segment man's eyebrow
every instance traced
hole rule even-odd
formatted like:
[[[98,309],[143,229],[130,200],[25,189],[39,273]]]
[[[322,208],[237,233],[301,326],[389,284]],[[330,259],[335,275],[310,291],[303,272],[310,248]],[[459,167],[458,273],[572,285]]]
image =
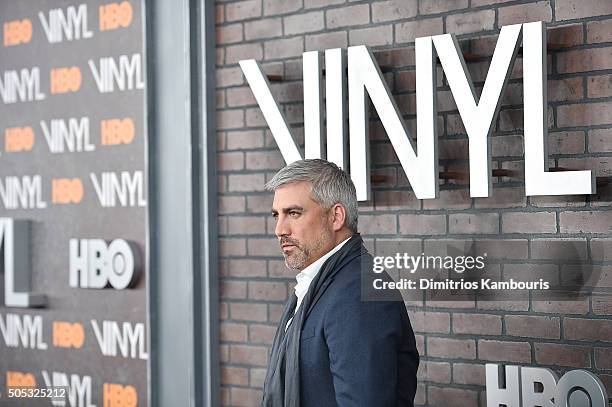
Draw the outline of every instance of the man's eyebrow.
[[[288,213],[289,211],[296,210],[300,211],[304,211],[306,210],[302,207],[298,205],[294,205],[284,208],[282,208],[282,212],[284,213]],[[271,211],[272,214],[277,214],[278,212],[277,210],[273,208]]]

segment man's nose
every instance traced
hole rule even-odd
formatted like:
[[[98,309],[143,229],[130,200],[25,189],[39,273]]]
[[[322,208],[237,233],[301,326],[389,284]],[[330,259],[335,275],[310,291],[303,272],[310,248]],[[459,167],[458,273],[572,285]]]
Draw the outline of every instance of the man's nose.
[[[288,224],[286,221],[285,217],[279,215],[276,220],[275,232],[276,236],[280,238],[281,237],[286,236],[290,234],[290,229]]]

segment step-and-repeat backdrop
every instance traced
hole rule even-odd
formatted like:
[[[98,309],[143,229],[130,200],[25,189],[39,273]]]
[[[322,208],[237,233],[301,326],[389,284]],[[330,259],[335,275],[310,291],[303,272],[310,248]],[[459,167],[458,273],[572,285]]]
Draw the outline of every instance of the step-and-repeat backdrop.
[[[7,401],[9,388],[64,386],[67,398],[53,405],[88,406],[134,406],[147,404],[147,365],[148,353],[146,296],[147,260],[147,207],[144,37],[143,6],[139,1],[27,1],[0,1],[0,236],[2,243],[0,285],[0,405]],[[50,405],[50,400],[11,400],[16,405]]]

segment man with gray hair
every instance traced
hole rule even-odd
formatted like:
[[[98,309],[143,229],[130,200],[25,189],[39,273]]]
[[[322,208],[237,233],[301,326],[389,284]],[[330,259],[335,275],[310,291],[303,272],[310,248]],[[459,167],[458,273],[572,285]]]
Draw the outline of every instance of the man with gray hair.
[[[264,386],[262,407],[338,407],[352,406],[375,407],[412,407],[416,390],[416,375],[419,359],[414,336],[404,303],[400,301],[364,301],[361,296],[362,270],[367,270],[372,261],[357,230],[358,210],[355,188],[349,176],[334,164],[320,159],[295,161],[282,169],[266,184],[266,189],[274,192],[272,213],[276,220],[275,232],[288,268],[297,272],[295,291],[287,303],[275,336]]]

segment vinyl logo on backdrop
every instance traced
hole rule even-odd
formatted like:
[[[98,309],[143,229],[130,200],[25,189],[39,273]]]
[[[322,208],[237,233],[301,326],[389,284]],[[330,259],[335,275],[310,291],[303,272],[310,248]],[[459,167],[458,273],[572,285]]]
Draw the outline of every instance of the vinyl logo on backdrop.
[[[457,41],[453,33],[415,39],[417,124],[417,144],[413,143],[379,67],[367,46],[348,47],[348,81],[344,78],[345,62],[343,49],[325,50],[327,144],[325,153],[323,148],[322,75],[321,54],[317,51],[305,52],[303,58],[305,158],[326,158],[342,168],[347,168],[347,142],[345,88],[348,87],[348,106],[350,173],[356,187],[358,200],[369,200],[370,188],[368,142],[368,107],[365,96],[369,95],[417,198],[432,199],[438,196],[437,112],[436,101],[436,54],[439,59],[465,127],[469,141],[470,197],[489,197],[492,189],[492,176],[490,161],[490,135],[499,107],[502,93],[508,81],[512,64],[516,57],[522,32],[523,52],[525,182],[526,196],[589,194],[595,193],[595,178],[591,171],[569,171],[547,172],[546,30],[542,22],[504,26],[500,33],[480,99],[478,100]],[[242,60],[240,65],[286,163],[303,159],[287,121],[271,93],[270,85],[259,64],[254,60]]]

